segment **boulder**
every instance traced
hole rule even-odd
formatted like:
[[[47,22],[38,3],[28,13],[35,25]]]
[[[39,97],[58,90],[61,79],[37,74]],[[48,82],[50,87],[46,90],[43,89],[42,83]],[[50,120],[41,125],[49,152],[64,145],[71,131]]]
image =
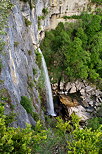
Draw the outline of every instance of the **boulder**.
[[[89,104],[85,101],[82,102],[82,103],[84,107],[89,107]]]
[[[63,90],[64,88],[64,83],[62,82],[60,82],[60,90]]]
[[[85,88],[87,93],[88,93],[88,92],[93,90],[93,87],[89,86],[88,86]]]
[[[60,95],[60,99],[61,103],[67,106],[68,107],[74,107],[79,105],[78,101],[75,99],[72,100],[71,97],[63,95]]]
[[[94,110],[94,108],[88,108],[87,107],[86,112],[92,113]]]
[[[58,94],[63,95],[65,93],[63,91],[59,91]]]
[[[89,105],[93,107],[94,103],[95,102],[91,101],[90,100]]]
[[[68,82],[65,86],[65,90],[68,91],[70,91],[68,90],[72,87],[70,82]]]
[[[75,93],[77,90],[75,84],[73,82],[72,87],[69,93]]]
[[[96,101],[95,104],[96,107],[100,106],[100,103]]]
[[[85,85],[81,82],[78,82],[76,85],[77,90],[81,90],[84,86]]]
[[[81,89],[80,91],[81,95],[85,95],[85,89]]]
[[[74,112],[79,118],[80,116],[81,121],[85,121],[91,118],[91,115],[90,114],[86,112],[85,108],[80,105],[76,107],[72,107],[68,108],[69,115],[70,115]]]
[[[98,90],[96,90],[96,96],[97,96],[101,95],[102,97],[102,92]]]

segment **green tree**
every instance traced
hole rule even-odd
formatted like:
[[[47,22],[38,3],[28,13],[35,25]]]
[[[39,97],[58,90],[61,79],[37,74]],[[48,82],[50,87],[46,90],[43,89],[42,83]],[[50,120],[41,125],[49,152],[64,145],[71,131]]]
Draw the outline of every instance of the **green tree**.
[[[88,73],[87,60],[89,55],[83,50],[82,45],[82,41],[78,38],[76,37],[72,43],[71,44],[68,50],[65,54],[66,60],[66,68],[68,77],[72,79],[74,78],[78,78],[87,79],[88,75]]]
[[[80,27],[77,29],[76,36],[82,40],[82,46],[85,50],[87,44],[88,38],[84,31],[85,30],[81,27]]]
[[[94,37],[92,36],[96,34],[95,33],[101,30],[101,20],[102,20],[101,16],[97,15],[89,14],[83,14],[82,17],[83,25],[83,29],[84,27],[85,32],[87,35],[90,41],[91,37]]]

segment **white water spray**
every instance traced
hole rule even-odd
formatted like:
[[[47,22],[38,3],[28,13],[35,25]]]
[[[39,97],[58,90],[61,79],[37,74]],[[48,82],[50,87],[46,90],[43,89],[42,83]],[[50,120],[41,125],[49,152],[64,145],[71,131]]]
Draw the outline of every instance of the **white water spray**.
[[[40,49],[40,47],[38,50],[39,52],[42,56],[42,65],[45,79],[45,83],[46,95],[47,105],[47,109],[48,115],[56,116],[55,112],[54,111],[54,107],[52,93],[50,82],[50,81],[47,68],[45,60],[43,55]]]

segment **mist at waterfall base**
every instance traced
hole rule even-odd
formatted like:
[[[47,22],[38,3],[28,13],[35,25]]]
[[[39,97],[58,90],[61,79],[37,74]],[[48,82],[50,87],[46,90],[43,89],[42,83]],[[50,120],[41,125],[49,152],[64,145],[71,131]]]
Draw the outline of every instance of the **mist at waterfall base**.
[[[42,66],[44,74],[44,76],[45,80],[44,78],[45,84],[46,95],[47,107],[47,114],[52,116],[56,116],[56,115],[54,111],[54,106],[52,92],[51,88],[50,81],[47,68],[45,60],[43,55],[40,49],[40,47],[38,50],[42,57]]]

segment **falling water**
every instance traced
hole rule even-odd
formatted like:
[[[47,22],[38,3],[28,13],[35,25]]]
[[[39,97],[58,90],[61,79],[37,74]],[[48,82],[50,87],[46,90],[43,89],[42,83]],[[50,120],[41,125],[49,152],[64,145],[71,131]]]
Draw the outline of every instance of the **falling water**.
[[[54,107],[52,93],[50,82],[50,81],[47,68],[45,60],[41,51],[39,47],[38,51],[39,49],[39,52],[42,56],[42,65],[45,79],[45,83],[46,95],[47,105],[47,109],[48,115],[56,116],[56,115],[54,111]]]

